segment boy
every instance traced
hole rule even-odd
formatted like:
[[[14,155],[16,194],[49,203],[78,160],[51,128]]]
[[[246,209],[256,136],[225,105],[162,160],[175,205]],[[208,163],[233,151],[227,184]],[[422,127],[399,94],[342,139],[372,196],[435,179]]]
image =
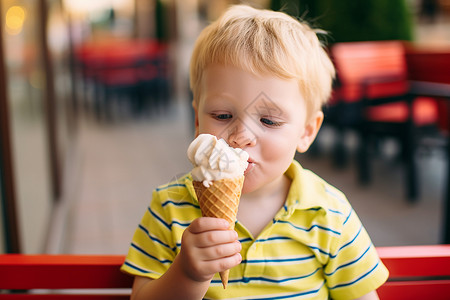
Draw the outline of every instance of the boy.
[[[192,57],[190,75],[194,101],[196,135],[208,133],[224,139],[230,146],[244,149],[250,156],[234,231],[228,229],[226,220],[202,217],[192,185],[192,177],[188,174],[179,180],[157,188],[154,192],[152,201],[135,234],[122,270],[136,276],[131,299],[378,299],[376,289],[388,278],[388,271],[380,261],[368,235],[343,194],[293,160],[296,151],[305,152],[314,140],[323,120],[322,106],[329,98],[334,71],[333,65],[310,27],[282,13],[255,9],[240,5],[230,8],[220,19],[204,29],[196,43]],[[227,288],[223,289],[216,273],[231,268]]]

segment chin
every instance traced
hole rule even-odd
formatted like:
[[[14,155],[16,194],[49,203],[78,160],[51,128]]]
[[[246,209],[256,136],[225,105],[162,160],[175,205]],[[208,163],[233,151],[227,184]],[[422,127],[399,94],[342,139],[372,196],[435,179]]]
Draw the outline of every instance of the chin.
[[[243,188],[242,190],[242,194],[246,194],[251,193],[261,188],[261,185],[255,184],[255,182],[252,182],[251,179],[249,180],[246,178],[244,182]]]
[[[244,182],[242,192],[242,194],[250,193],[254,191],[256,188],[250,184],[247,180],[247,178]]]

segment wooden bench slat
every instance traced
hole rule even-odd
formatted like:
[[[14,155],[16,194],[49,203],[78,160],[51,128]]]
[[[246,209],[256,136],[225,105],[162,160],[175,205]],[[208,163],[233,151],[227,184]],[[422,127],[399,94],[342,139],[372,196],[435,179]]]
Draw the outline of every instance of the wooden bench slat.
[[[390,272],[390,279],[420,276],[426,277],[435,276],[446,276],[450,275],[450,247],[447,245],[431,245],[427,246],[410,246],[388,247],[378,247],[377,251],[385,265],[386,265]]]
[[[387,282],[377,290],[380,300],[406,300],[423,299],[444,300],[448,300],[450,296],[450,280],[437,280],[435,281],[415,281],[393,282]]]
[[[95,289],[102,288],[129,288],[132,284],[133,278],[120,272],[119,269],[124,260],[124,256],[105,256],[55,255],[12,255],[0,255],[0,289],[66,289],[89,288]]]

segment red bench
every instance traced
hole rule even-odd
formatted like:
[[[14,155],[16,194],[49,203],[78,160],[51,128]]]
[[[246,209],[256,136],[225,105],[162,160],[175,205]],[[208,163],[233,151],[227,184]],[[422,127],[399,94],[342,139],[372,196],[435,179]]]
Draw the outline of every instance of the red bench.
[[[71,299],[98,300],[122,300],[129,299],[133,278],[120,272],[119,268],[124,260],[124,256],[70,255],[36,255],[2,254],[0,258],[0,290],[10,290],[9,294],[0,294],[0,299],[31,299],[38,300],[50,299],[67,300]]]
[[[25,255],[3,254],[0,258],[0,290],[4,290],[0,295],[0,299],[62,299],[96,299],[128,299],[133,278],[118,271],[124,259],[124,256],[67,255]],[[450,245],[434,245],[432,246],[417,246],[383,247],[377,248],[381,258],[390,271],[390,277],[387,283],[377,290],[381,300],[393,299],[398,300],[430,299],[437,300],[450,298]]]
[[[381,287],[377,290],[381,300],[394,300],[407,299],[411,300],[428,299],[438,300],[443,299],[450,299],[450,245],[434,245],[432,246],[412,246],[390,247],[381,247],[377,248],[379,254],[384,264],[386,265],[390,272],[389,280]]]

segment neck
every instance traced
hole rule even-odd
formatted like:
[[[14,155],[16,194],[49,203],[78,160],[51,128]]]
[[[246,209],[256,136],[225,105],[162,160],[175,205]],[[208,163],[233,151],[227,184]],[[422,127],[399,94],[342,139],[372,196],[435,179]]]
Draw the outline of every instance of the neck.
[[[261,188],[251,192],[242,195],[241,200],[248,202],[261,202],[267,200],[272,200],[275,198],[282,199],[283,205],[287,195],[289,189],[291,181],[289,178],[284,175]]]
[[[241,199],[239,206],[237,218],[249,231],[253,237],[257,237],[266,225],[267,226],[285,203],[291,182],[290,179],[283,175],[278,179],[258,190],[253,192],[244,194]]]

